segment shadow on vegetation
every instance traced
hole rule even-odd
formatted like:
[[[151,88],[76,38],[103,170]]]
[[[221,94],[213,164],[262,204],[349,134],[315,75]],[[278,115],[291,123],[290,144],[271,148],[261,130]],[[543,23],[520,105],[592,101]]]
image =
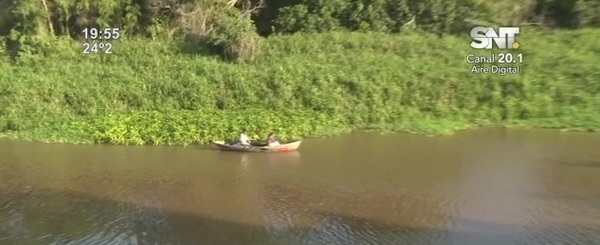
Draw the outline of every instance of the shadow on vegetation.
[[[180,52],[184,54],[195,55],[213,56],[220,57],[221,55],[221,51],[220,47],[215,46],[209,43],[206,37],[194,35],[188,35],[179,42],[178,48]]]
[[[550,17],[546,18],[553,23],[546,23],[553,26],[561,28],[577,28],[579,22],[578,18],[579,14],[577,8],[577,0],[536,0],[535,14],[541,16]]]

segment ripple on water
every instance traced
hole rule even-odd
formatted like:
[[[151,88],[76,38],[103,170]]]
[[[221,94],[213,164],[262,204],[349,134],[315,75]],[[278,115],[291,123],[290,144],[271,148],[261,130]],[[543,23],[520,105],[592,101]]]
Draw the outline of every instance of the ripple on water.
[[[446,234],[445,230],[432,228],[434,223],[439,223],[439,219],[446,215],[443,211],[428,209],[435,202],[446,204],[454,203],[455,195],[444,195],[432,199],[428,196],[418,197],[409,193],[381,195],[377,190],[366,188],[350,188],[337,186],[326,189],[314,189],[303,192],[299,187],[292,185],[272,186],[264,195],[268,200],[264,213],[264,218],[270,231],[281,237],[287,234],[288,238],[293,234],[294,240],[302,244],[396,244],[400,241],[409,241],[413,243],[429,243],[434,240],[443,238]]]
[[[439,140],[404,135],[382,138],[354,137],[356,141],[340,140],[335,147],[329,147],[332,142],[324,139],[322,146],[303,148],[303,156],[262,154],[223,154],[188,148],[98,147],[93,148],[61,146],[61,154],[56,154],[56,145],[44,144],[33,150],[29,144],[10,149],[0,146],[0,155],[8,158],[10,164],[0,163],[0,192],[0,219],[0,244],[187,244],[302,245],[306,244],[381,245],[417,244],[446,245],[563,244],[600,244],[600,218],[599,173],[593,164],[539,164],[533,169],[529,163],[541,155],[564,154],[577,160],[579,155],[563,149],[577,140],[558,134],[540,144],[535,137],[524,134],[473,134],[462,137],[450,137]],[[597,144],[577,143],[578,151],[597,151]],[[91,165],[84,161],[101,159]]]
[[[531,216],[529,221],[526,226],[528,236],[524,239],[526,242],[538,244],[600,244],[600,210],[596,209],[590,208],[591,203],[586,201],[575,199],[571,200],[555,197],[553,199],[546,197],[543,202],[538,202],[531,206],[528,212]]]

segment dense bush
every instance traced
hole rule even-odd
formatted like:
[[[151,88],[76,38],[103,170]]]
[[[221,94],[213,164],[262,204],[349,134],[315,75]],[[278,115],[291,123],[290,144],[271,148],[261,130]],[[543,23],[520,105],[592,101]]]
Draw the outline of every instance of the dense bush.
[[[231,122],[225,126],[204,127],[194,117],[215,121],[248,116],[253,109],[262,118],[245,125],[254,125],[261,131],[275,130],[285,135],[307,136],[317,134],[306,128],[299,130],[293,125],[322,125],[324,132],[331,128],[372,127],[438,133],[482,122],[500,123],[536,121],[552,127],[599,128],[600,88],[600,43],[593,41],[600,38],[598,30],[567,31],[555,34],[524,29],[520,41],[524,44],[522,74],[505,76],[469,74],[470,66],[463,57],[471,51],[467,38],[447,36],[440,39],[432,34],[416,33],[399,36],[380,34],[343,33],[305,34],[271,37],[265,40],[264,53],[251,63],[224,63],[214,56],[182,54],[178,52],[180,43],[176,41],[123,40],[115,43],[115,53],[111,55],[82,55],[80,46],[73,47],[66,39],[52,41],[56,51],[44,55],[22,55],[14,66],[3,62],[0,77],[0,130],[7,132],[54,132],[53,138],[76,130],[73,123],[85,121],[91,131],[104,132],[106,127],[124,127],[119,121],[127,122],[128,127],[146,130],[153,123],[171,122],[170,118],[183,118],[181,127],[193,129],[188,134],[199,135],[195,130],[207,130],[210,136],[193,141],[188,137],[170,139],[170,143],[202,142],[223,135],[224,128],[234,130],[240,125]],[[140,143],[139,139],[108,138],[86,130],[87,133],[69,133],[88,139],[92,134],[97,141]],[[287,113],[305,113],[305,122],[278,123],[272,126],[261,125],[263,121],[285,120]],[[127,134],[148,137],[164,137],[141,131]],[[201,113],[220,110],[227,115]],[[337,122],[334,127],[325,123],[329,120]],[[563,52],[564,47],[571,47],[569,52]],[[173,134],[167,130],[160,134]]]
[[[206,1],[194,0],[84,0],[78,1],[56,0],[0,0],[0,132],[27,138],[62,139],[134,144],[146,143],[163,144],[204,142],[220,137],[230,137],[224,133],[237,130],[239,120],[257,114],[256,121],[244,122],[261,132],[276,130],[285,137],[318,135],[344,128],[364,127],[436,133],[445,133],[479,123],[527,124],[595,130],[599,128],[600,32],[590,29],[553,33],[524,28],[519,38],[523,45],[522,74],[509,76],[469,74],[470,67],[463,56],[471,52],[465,33],[474,25],[537,25],[536,30],[598,26],[600,5],[594,0],[502,0],[494,1],[472,0],[445,1],[441,0],[297,0],[291,1],[269,0]],[[122,35],[120,40],[112,41],[114,55],[82,55],[81,30],[87,27],[120,27]],[[273,33],[295,33],[259,37]],[[219,56],[228,60],[241,62],[222,62]]]
[[[52,36],[68,35],[76,39],[81,38],[81,30],[90,27],[118,27],[126,37],[136,36],[158,38],[177,38],[191,35],[218,48],[225,58],[245,61],[253,59],[260,49],[256,37],[258,33],[268,35],[274,31],[279,33],[310,32],[320,32],[336,30],[355,30],[376,32],[397,33],[407,28],[425,30],[441,35],[449,33],[464,33],[475,24],[511,25],[532,24],[548,27],[591,27],[600,25],[600,4],[595,0],[528,0],[524,1],[506,0],[491,1],[475,0],[446,1],[442,0],[297,0],[292,1],[270,0],[201,0],[176,1],[172,0],[90,0],[72,1],[24,0],[20,1],[0,0],[0,36],[9,37],[5,43],[10,55],[15,56],[20,52],[38,52]]]
[[[355,31],[355,30],[385,32],[395,33],[400,31],[407,25],[416,26],[421,29],[439,33],[451,33],[465,30],[465,18],[475,18],[479,16],[474,10],[481,9],[469,0],[457,1],[429,0],[424,1],[396,0],[365,0],[355,1],[337,0],[333,1],[315,0],[303,0],[301,4],[280,8],[280,13],[274,22],[278,32],[291,33],[300,31],[309,32],[315,31],[319,32],[343,29]]]

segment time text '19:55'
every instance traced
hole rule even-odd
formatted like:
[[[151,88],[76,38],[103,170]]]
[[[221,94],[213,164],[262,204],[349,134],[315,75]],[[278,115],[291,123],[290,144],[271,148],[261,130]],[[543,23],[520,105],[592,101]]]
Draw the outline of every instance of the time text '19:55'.
[[[82,32],[83,36],[83,39],[88,40],[116,40],[120,38],[121,37],[120,28],[106,27],[108,28],[95,28],[91,27],[93,28],[84,28]]]

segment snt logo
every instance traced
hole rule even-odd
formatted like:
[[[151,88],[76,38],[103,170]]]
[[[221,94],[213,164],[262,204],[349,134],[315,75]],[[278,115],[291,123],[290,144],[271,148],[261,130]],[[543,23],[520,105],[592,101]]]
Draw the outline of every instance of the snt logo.
[[[515,36],[520,33],[520,27],[499,27],[497,32],[493,27],[488,27],[476,26],[470,31],[470,35],[473,41],[471,42],[470,46],[475,49],[493,49],[493,43],[496,43],[496,46],[500,49],[519,49],[521,45],[515,40]]]

